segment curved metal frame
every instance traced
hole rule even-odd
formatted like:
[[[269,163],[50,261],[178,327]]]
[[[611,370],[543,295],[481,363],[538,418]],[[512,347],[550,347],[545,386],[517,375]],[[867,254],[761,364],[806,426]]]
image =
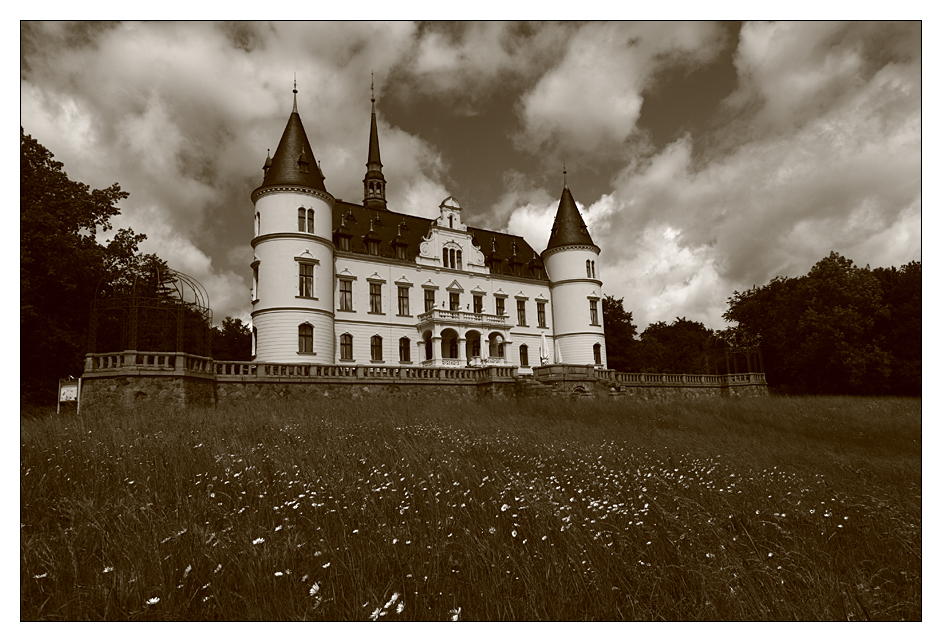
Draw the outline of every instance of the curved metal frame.
[[[119,330],[116,349],[105,350],[109,352],[132,350],[150,350],[183,352],[200,356],[212,357],[212,312],[209,306],[209,297],[204,287],[193,277],[168,268],[164,270],[158,268],[155,273],[157,285],[146,288],[156,293],[142,292],[146,286],[140,275],[135,275],[132,283],[125,282],[123,292],[101,297],[104,277],[99,281],[91,310],[88,353],[99,352],[99,329]]]

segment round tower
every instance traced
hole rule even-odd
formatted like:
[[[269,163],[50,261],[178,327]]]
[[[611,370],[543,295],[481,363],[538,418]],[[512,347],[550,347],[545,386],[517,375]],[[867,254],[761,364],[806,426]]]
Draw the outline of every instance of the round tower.
[[[255,211],[252,311],[255,360],[267,362],[330,364],[334,362],[334,305],[333,298],[334,246],[332,240],[332,210],[336,200],[327,192],[319,165],[314,156],[297,109],[297,90],[295,86],[293,108],[274,156],[265,159],[263,184],[251,193]]]
[[[570,364],[592,364],[607,369],[607,360],[602,313],[602,282],[596,265],[600,250],[593,241],[564,179],[564,188],[547,247],[540,255],[551,283],[553,318],[557,348],[556,361]]]

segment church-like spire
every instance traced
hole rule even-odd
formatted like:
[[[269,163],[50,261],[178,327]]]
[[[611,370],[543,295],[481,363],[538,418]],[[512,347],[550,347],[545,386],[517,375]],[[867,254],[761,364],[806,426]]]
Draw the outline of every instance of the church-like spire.
[[[566,172],[564,168],[564,187],[549,240],[547,246],[547,250],[558,247],[572,245],[586,245],[595,246],[568,186],[566,179]]]
[[[262,186],[283,185],[308,187],[326,192],[323,176],[313,153],[297,109],[297,91],[295,80],[293,108],[282,136],[273,157],[265,161],[265,174]]]
[[[373,83],[371,76],[371,124],[368,155],[367,170],[364,180],[364,206],[383,210],[387,209],[385,190],[386,181],[383,175],[375,111],[375,97]]]

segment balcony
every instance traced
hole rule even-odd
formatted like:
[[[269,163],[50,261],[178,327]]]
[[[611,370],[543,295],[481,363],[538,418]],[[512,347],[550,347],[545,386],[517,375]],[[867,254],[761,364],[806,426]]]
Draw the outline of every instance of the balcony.
[[[508,315],[497,315],[464,311],[455,311],[436,308],[418,315],[418,325],[429,323],[457,323],[468,326],[508,329],[512,327]]]
[[[504,367],[508,365],[506,359],[502,357],[490,357],[486,358],[478,357],[473,357],[469,359],[446,358],[425,360],[421,362],[423,367],[449,368],[462,368],[466,367],[475,368],[480,368],[494,366],[499,366]]]

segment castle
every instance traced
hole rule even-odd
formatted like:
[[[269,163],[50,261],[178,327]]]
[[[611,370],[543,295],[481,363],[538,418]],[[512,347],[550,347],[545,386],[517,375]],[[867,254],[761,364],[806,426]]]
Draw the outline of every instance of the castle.
[[[265,159],[262,184],[252,192],[254,211],[252,314],[254,360],[258,362],[442,367],[461,368],[492,365],[516,366],[520,375],[532,372],[532,367],[552,363],[583,364],[605,369],[607,365],[601,302],[602,284],[596,264],[600,250],[591,237],[565,182],[547,247],[539,254],[520,236],[471,227],[462,222],[462,208],[452,196],[441,203],[437,218],[432,219],[389,211],[373,100],[362,204],[338,200],[328,190],[298,112],[296,87],[293,108],[274,155]]]
[[[78,403],[83,406],[133,406],[148,402],[184,407],[211,406],[243,400],[283,400],[287,398],[390,396],[401,398],[518,398],[556,396],[601,398],[768,395],[764,374],[752,372],[708,375],[625,373],[608,370],[601,304],[602,285],[597,266],[599,254],[565,182],[547,247],[539,254],[521,237],[465,225],[458,201],[446,197],[434,219],[389,211],[373,103],[362,205],[335,199],[328,191],[298,112],[295,88],[294,106],[275,153],[264,160],[262,184],[251,193],[254,206],[252,313],[252,361],[218,361],[187,343],[187,318],[208,319],[209,308],[180,299],[177,306],[158,305],[174,327],[175,351],[138,345],[137,327],[142,298],[107,302],[126,326],[119,332],[127,341],[120,352],[98,352],[93,341],[78,388]],[[202,287],[176,272],[191,287]],[[98,319],[93,308],[92,337]]]

